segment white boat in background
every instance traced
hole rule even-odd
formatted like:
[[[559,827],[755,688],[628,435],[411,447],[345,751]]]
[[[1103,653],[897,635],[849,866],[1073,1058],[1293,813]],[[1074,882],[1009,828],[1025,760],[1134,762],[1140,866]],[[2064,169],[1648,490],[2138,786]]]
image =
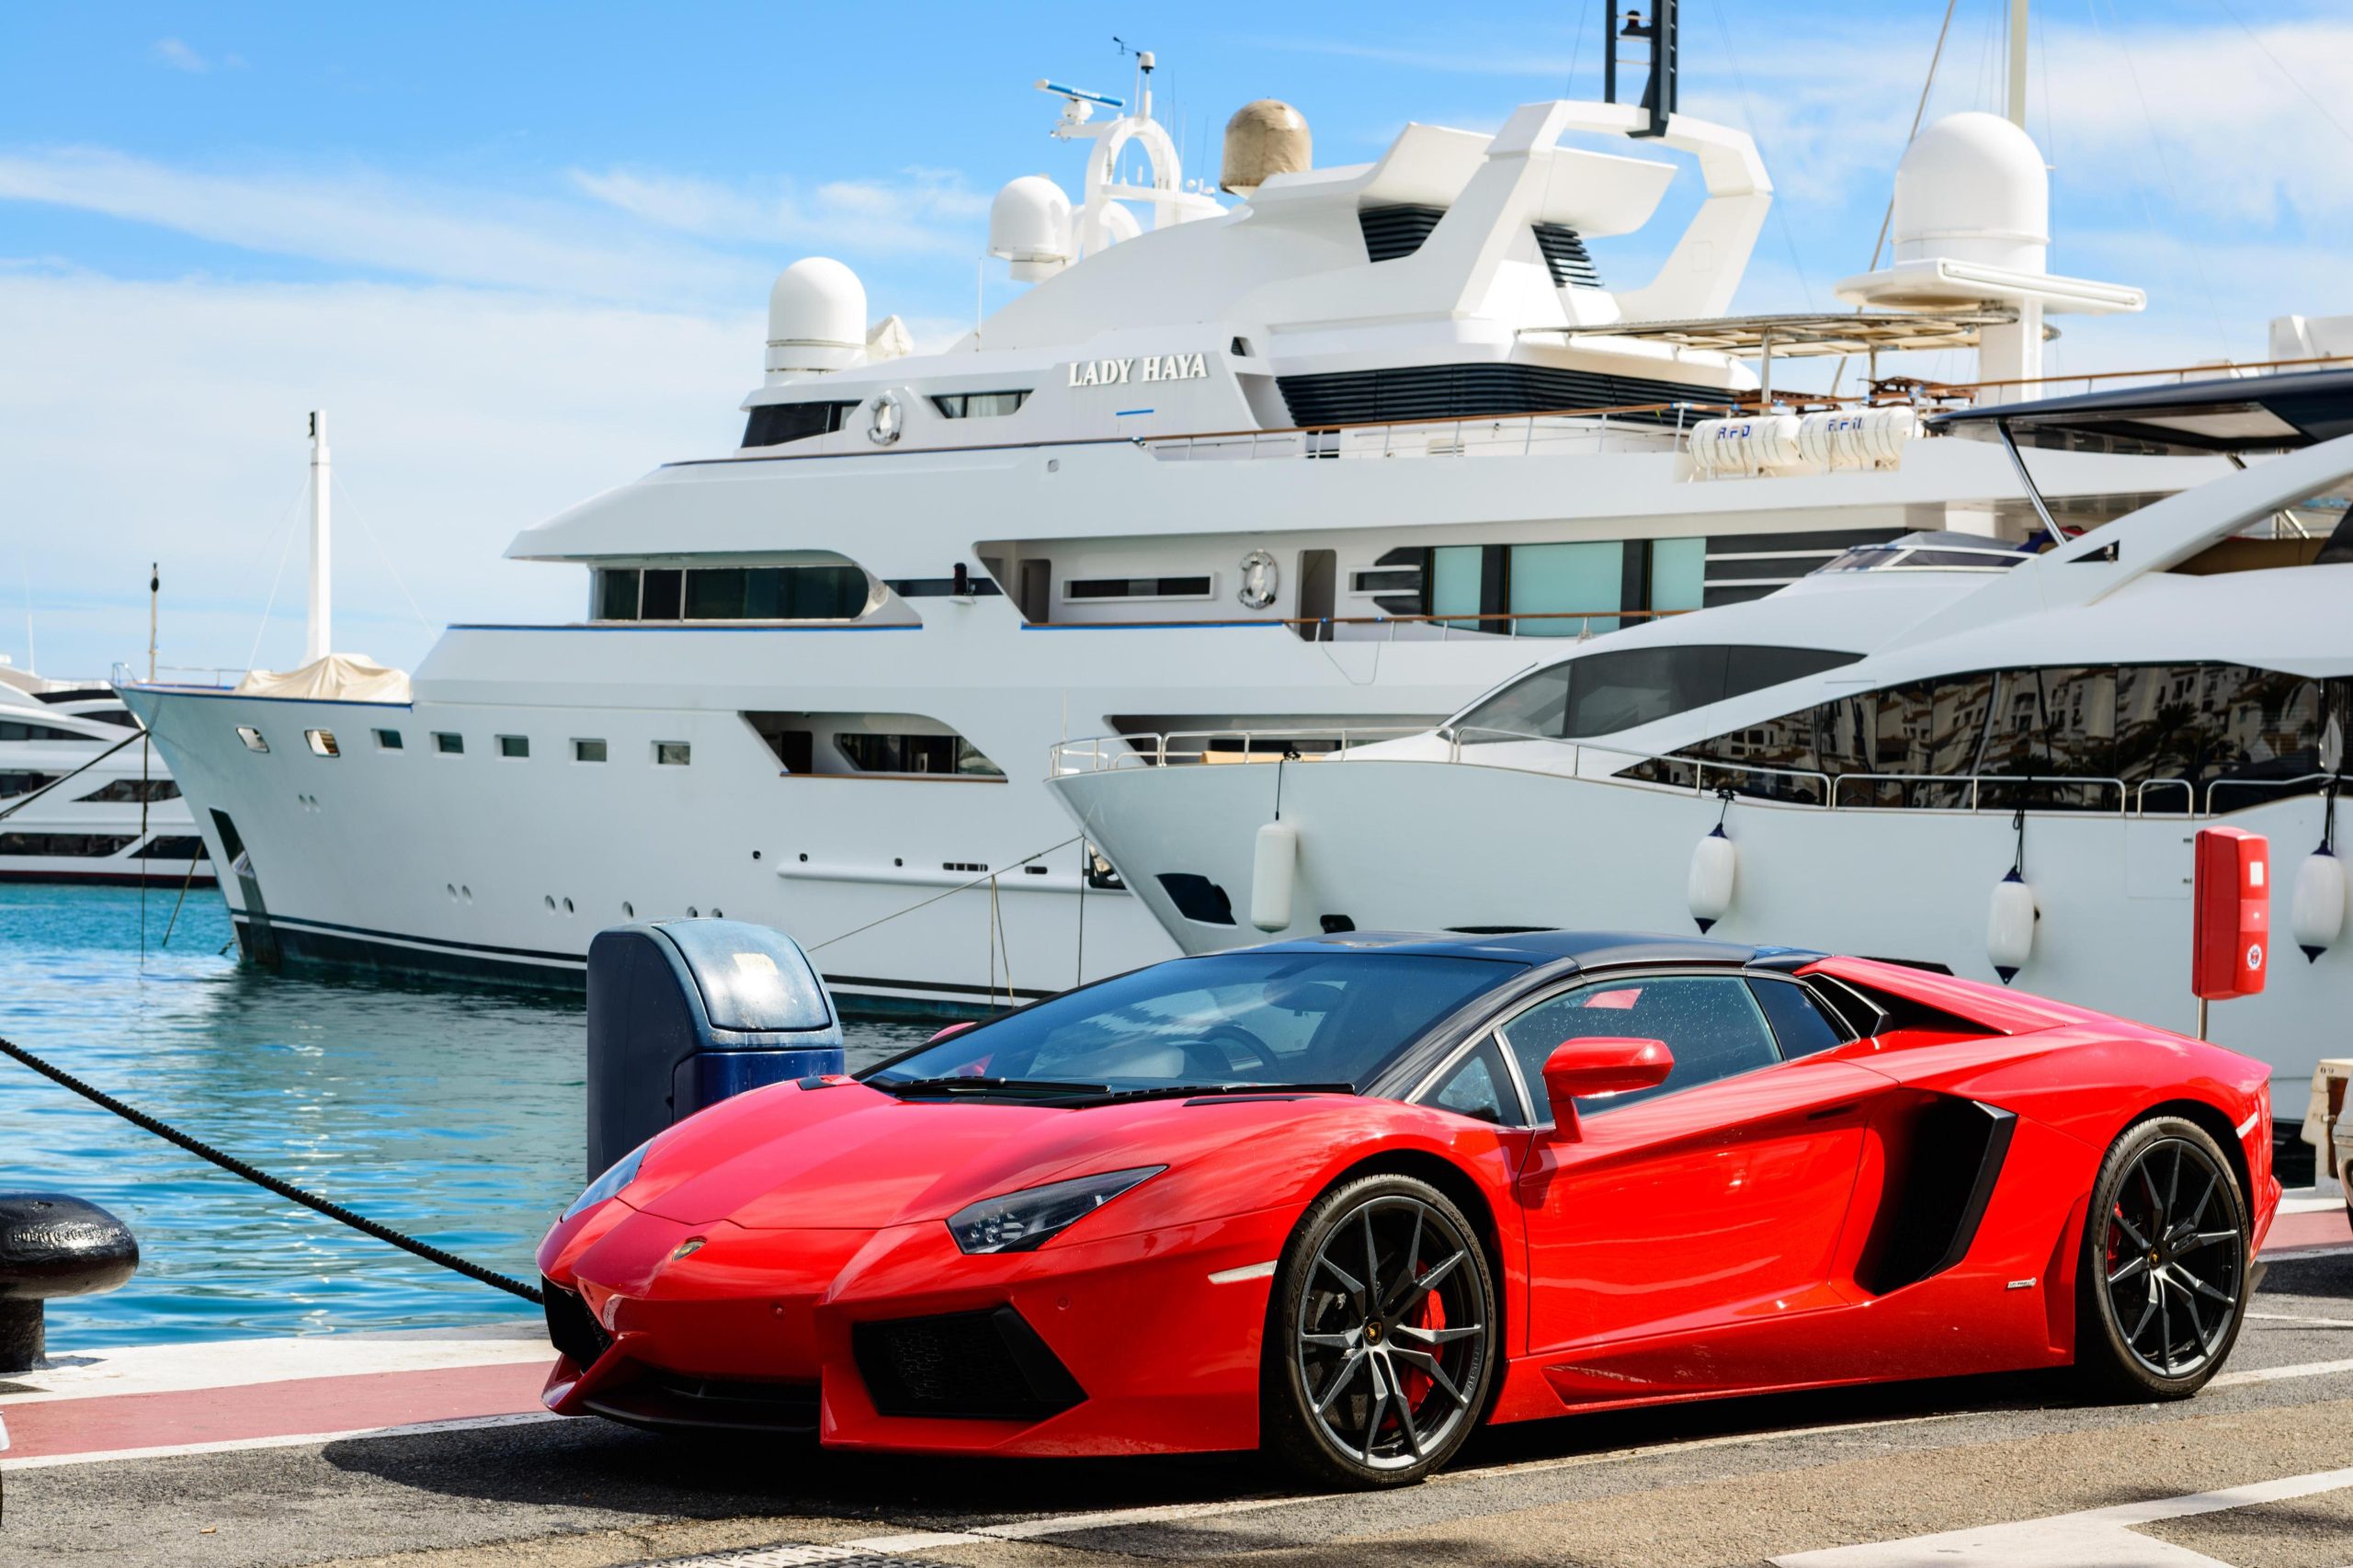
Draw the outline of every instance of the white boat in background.
[[[137,721],[106,682],[46,680],[0,659],[0,881],[111,883],[212,881],[210,863],[178,787],[153,745],[142,744]]]
[[[2047,270],[2047,173],[2025,131],[1987,114],[1943,120],[1915,142],[1898,183],[1894,265],[1844,285],[1854,313],[1727,316],[1772,194],[1747,135],[1677,112],[1671,78],[1643,103],[1525,104],[1493,136],[1413,123],[1371,164],[1314,167],[1304,121],[1279,103],[1251,104],[1229,126],[1222,199],[1185,174],[1152,109],[1050,84],[1061,138],[1090,148],[1079,199],[1040,175],[1013,179],[995,199],[990,246],[1029,288],[945,351],[919,354],[839,262],[798,261],[772,290],[766,369],[734,447],[669,465],[518,534],[506,553],[579,574],[581,615],[564,623],[451,626],[397,699],[343,689],[331,671],[226,693],[144,685],[128,694],[200,812],[249,958],[577,984],[596,931],[631,919],[724,913],[791,930],[853,1006],[968,1007],[1039,995],[1173,950],[1149,911],[1088,858],[1039,774],[1051,745],[1076,734],[1245,731],[1305,748],[1426,727],[1563,642],[1766,595],[1840,552],[1927,528],[2016,540],[2034,520],[2018,458],[1995,445],[1931,437],[1931,407],[2015,398],[2040,376],[2044,313],[2139,309],[2140,291]],[[2228,470],[2214,455],[2060,448],[2034,454],[2042,501],[2064,527],[2091,527]],[[1787,356],[1975,347],[1981,384],[1796,404],[1769,396],[1758,370]],[[1658,150],[1688,155],[1705,192],[1654,276],[1613,286],[1589,244],[1647,226],[1679,171]]]
[[[2353,701],[2353,370],[2219,380],[1944,415],[1945,435],[2029,449],[2177,447],[2218,452],[2253,465],[2087,532],[2020,542],[1925,533],[1853,551],[1768,597],[1626,631],[1521,676],[1430,733],[1315,762],[1250,767],[1140,766],[1199,755],[1201,737],[1156,741],[1146,756],[1126,734],[1058,747],[1056,790],[1176,941],[1189,952],[1334,929],[1683,929],[1884,958],[2020,988],[2189,1033],[2204,1025],[2190,988],[2192,838],[2215,824],[2267,835],[2276,887],[2267,988],[2212,1009],[2211,1037],[2272,1064],[2281,1111],[2300,1119],[2317,1059],[2342,1054],[2353,1007],[2353,940],[2335,832]]]

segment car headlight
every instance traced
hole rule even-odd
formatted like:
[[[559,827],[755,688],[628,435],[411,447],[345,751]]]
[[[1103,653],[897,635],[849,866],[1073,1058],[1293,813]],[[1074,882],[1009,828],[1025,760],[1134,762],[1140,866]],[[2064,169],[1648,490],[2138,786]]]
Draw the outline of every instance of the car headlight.
[[[952,1215],[947,1223],[961,1250],[968,1255],[1033,1251],[1074,1222],[1167,1167],[1155,1165],[1115,1171],[1049,1184],[976,1202]]]
[[[578,1197],[563,1213],[561,1221],[568,1221],[586,1210],[617,1195],[634,1180],[647,1153],[650,1144],[642,1144],[608,1168],[586,1187]]]

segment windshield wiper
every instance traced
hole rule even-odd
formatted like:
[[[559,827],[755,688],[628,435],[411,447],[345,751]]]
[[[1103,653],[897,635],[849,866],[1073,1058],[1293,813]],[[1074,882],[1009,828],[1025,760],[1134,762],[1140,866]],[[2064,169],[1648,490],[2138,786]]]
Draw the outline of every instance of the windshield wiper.
[[[1232,1082],[1210,1084],[1162,1085],[1116,1090],[1107,1089],[1073,1097],[1093,1105],[1161,1097],[1195,1097],[1268,1096],[1273,1096],[1314,1094],[1356,1095],[1355,1085],[1347,1083],[1261,1083]]]
[[[869,1085],[894,1094],[939,1094],[994,1093],[1060,1096],[1074,1094],[1084,1095],[1108,1091],[1108,1085],[982,1076],[943,1076],[904,1080],[867,1079]]]

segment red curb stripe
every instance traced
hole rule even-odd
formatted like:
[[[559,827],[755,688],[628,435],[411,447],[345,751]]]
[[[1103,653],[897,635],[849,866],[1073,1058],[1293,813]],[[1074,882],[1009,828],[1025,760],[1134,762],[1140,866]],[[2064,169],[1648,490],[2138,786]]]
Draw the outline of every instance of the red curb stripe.
[[[2262,1252],[2268,1254],[2284,1249],[2353,1244],[2353,1224],[2349,1224],[2346,1210],[2339,1208],[2334,1210],[2276,1214]]]
[[[547,1365],[525,1362],[307,1379],[217,1388],[48,1401],[0,1408],[12,1441],[6,1460],[325,1434],[538,1411]]]

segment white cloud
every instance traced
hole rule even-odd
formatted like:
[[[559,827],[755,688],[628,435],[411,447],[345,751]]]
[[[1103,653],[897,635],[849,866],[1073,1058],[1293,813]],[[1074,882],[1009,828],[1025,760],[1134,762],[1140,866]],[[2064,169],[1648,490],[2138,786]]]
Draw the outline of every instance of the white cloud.
[[[626,168],[601,171],[574,170],[570,176],[574,187],[597,201],[654,226],[711,241],[835,244],[867,252],[970,253],[978,239],[972,222],[987,211],[988,198],[970,189],[959,173],[910,169],[897,181],[827,181],[804,196],[793,182],[782,179],[762,187],[737,187],[704,179]]]
[[[674,459],[730,449],[740,426],[736,403],[758,379],[760,328],[756,314],[712,316],[567,303],[493,291],[365,284],[311,286],[128,282],[85,275],[0,274],[0,329],[13,369],[0,388],[0,649],[24,660],[21,602],[29,587],[42,664],[63,674],[103,674],[112,659],[144,660],[146,563],[162,562],[165,664],[244,666],[289,528],[300,524],[309,409],[330,411],[336,455],[338,642],[413,668],[430,641],[392,577],[394,569],[432,621],[560,619],[577,613],[585,584],[577,569],[500,560],[515,533],[587,495]],[[293,541],[261,663],[299,659],[303,546]]]
[[[210,62],[188,44],[176,38],[168,37],[157,40],[152,47],[151,53],[161,62],[174,69],[194,74],[204,74],[211,69]]]

